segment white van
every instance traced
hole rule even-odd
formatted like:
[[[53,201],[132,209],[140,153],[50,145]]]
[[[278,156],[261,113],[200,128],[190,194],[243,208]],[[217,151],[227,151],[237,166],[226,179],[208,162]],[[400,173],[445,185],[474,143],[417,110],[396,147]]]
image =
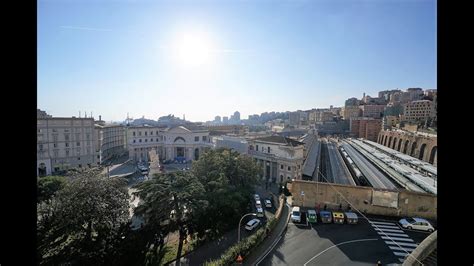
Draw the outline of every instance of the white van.
[[[291,218],[293,222],[299,222],[297,223],[301,222],[301,216],[300,207],[298,206],[296,206],[292,208]]]

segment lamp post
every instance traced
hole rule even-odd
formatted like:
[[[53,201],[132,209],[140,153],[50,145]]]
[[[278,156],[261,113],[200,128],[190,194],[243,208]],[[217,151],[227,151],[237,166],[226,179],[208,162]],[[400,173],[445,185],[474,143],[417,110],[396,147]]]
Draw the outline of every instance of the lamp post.
[[[240,241],[240,227],[241,221],[242,221],[244,217],[251,215],[256,216],[256,213],[248,213],[243,216],[241,218],[239,222],[238,231],[238,244]]]

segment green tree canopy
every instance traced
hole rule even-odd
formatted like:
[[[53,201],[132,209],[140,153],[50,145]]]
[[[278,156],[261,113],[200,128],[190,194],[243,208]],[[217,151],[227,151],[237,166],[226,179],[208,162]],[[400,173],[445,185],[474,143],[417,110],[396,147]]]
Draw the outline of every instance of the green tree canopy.
[[[60,190],[65,186],[66,182],[66,177],[62,176],[45,176],[43,177],[39,177],[37,180],[37,198],[38,202],[47,200],[51,199],[56,192]]]
[[[209,206],[206,212],[197,217],[196,226],[200,237],[206,235],[212,237],[217,236],[235,226],[236,221],[239,221],[240,217],[250,210],[250,198],[254,190],[254,186],[259,182],[260,167],[249,157],[241,155],[237,152],[226,149],[218,149],[209,151],[203,154],[199,160],[193,163],[193,173],[203,185],[205,189],[205,199],[209,202]],[[212,220],[212,223],[207,222]]]
[[[100,174],[101,169],[96,169],[76,174],[50,202],[43,202],[38,205],[38,220],[37,224],[38,244],[38,252],[40,264],[57,264],[61,263],[82,264],[105,264],[108,255],[113,254],[114,245],[121,239],[119,235],[121,228],[129,221],[129,197],[126,185],[126,180],[122,178],[108,178]]]
[[[194,217],[199,213],[204,212],[207,207],[207,203],[204,199],[204,188],[197,178],[191,172],[172,172],[174,173],[157,174],[151,179],[136,186],[137,191],[135,193],[142,202],[135,210],[135,214],[143,217],[146,226],[155,228],[158,231],[163,231],[167,232],[179,231],[179,243],[178,247],[177,258],[181,256],[183,241],[187,238],[188,234],[192,234],[194,230]]]

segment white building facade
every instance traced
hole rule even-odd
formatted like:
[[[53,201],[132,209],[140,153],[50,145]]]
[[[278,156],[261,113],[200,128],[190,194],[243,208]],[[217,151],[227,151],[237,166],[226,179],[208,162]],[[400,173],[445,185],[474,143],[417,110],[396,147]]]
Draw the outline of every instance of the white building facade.
[[[100,160],[100,155],[97,149],[97,137],[94,125],[94,118],[60,118],[60,117],[37,118],[37,176],[49,175],[59,171],[66,170],[72,168],[78,168],[91,167],[99,164]]]
[[[286,181],[284,180],[298,179],[302,179],[302,172],[304,157],[304,143],[295,140],[290,138],[279,136],[270,136],[251,140],[248,141],[249,145],[249,155],[254,158],[257,163],[262,166],[262,171],[263,179],[268,182],[279,183]]]
[[[129,127],[127,135],[129,158],[138,161],[144,161],[149,159],[148,154],[152,149],[156,149],[158,155],[161,160],[169,160],[184,159],[187,161],[197,160],[202,153],[210,149],[212,145],[209,135],[209,130],[197,129],[192,130],[183,126],[179,126],[165,129],[157,127],[145,126],[139,126],[137,127]]]

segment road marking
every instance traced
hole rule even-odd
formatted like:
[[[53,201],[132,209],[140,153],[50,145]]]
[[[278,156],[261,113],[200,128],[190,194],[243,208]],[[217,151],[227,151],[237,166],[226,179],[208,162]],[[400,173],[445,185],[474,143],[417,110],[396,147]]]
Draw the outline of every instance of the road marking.
[[[381,232],[377,232],[379,235],[384,236],[388,236],[403,237],[409,237],[408,235],[404,234],[393,233],[380,231]]]
[[[357,242],[368,241],[376,241],[379,239],[362,239],[358,240],[353,240],[340,243],[336,245],[334,245],[324,250],[313,257],[304,264],[304,266],[305,266],[311,261],[322,254],[323,253],[330,249],[340,245],[351,243]]]
[[[409,242],[413,242],[415,241],[409,238],[405,238],[393,237],[389,237],[383,236],[380,238],[385,239],[393,240],[404,241]]]
[[[392,252],[397,256],[405,257],[409,254],[408,253],[402,252]]]
[[[404,233],[404,231],[403,230],[395,229],[388,229],[382,228],[384,229],[374,228],[375,230],[380,231],[390,232],[397,233]]]
[[[381,225],[373,225],[374,227],[376,226],[376,228],[380,228],[395,229],[401,229],[397,226]]]
[[[390,249],[395,250],[399,250],[407,252],[409,252],[407,251],[411,252],[415,249],[413,248],[403,248],[402,246],[402,248],[394,246],[389,246]]]
[[[384,242],[388,245],[397,245],[401,246],[416,247],[419,245],[411,243],[397,242],[390,241],[386,241]]]

